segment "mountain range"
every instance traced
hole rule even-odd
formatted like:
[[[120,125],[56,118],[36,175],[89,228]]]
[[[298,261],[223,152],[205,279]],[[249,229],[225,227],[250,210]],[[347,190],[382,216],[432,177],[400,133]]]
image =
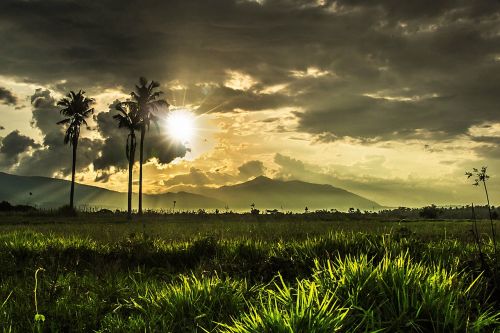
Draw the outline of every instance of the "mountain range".
[[[324,209],[348,210],[350,207],[362,209],[376,209],[381,207],[378,203],[345,190],[328,185],[316,184],[296,180],[288,181],[271,179],[264,176],[260,176],[242,183],[214,188],[206,188],[193,189],[192,193],[183,191],[157,194],[145,194],[143,198],[145,208],[167,210],[173,208],[175,200],[175,208],[180,210],[211,209],[242,211],[248,211],[253,203],[257,209],[276,209],[288,211],[303,211],[307,206],[309,210]],[[35,176],[19,176],[0,172],[0,201],[4,200],[14,204],[25,204],[48,208],[55,208],[63,205],[68,201],[70,182],[66,180]],[[126,193],[75,183],[75,205],[82,207],[86,206],[95,208],[126,209]],[[138,197],[134,194],[134,205]]]

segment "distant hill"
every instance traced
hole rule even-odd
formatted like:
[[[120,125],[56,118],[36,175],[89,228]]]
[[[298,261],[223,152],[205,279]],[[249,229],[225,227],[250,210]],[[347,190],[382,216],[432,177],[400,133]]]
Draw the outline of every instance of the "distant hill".
[[[22,176],[12,175],[0,172],[0,201],[4,200],[14,204],[26,204],[49,208],[59,207],[68,203],[69,199],[70,182],[66,180],[34,176]],[[189,210],[201,208],[212,209],[223,207],[224,203],[214,199],[205,197],[202,195],[184,192],[173,193],[172,192],[154,195],[144,195],[144,207],[152,209],[170,209],[173,205],[173,201],[176,201],[176,209],[185,210]],[[98,187],[80,184],[75,184],[75,200],[76,206],[88,206],[100,208],[115,209],[126,209],[127,193],[108,190]],[[134,194],[134,207],[136,207],[138,197]]]
[[[226,203],[230,209],[240,210],[242,209],[249,210],[252,203],[259,209],[279,209],[301,211],[307,206],[309,210],[324,209],[329,209],[348,210],[350,207],[362,209],[372,209],[381,208],[380,204],[345,190],[328,185],[315,184],[296,180],[290,181],[275,180],[262,176],[260,176],[252,180],[243,183],[230,186],[225,186],[215,189],[205,189],[199,193]]]
[[[222,210],[227,206],[231,210],[249,210],[252,203],[259,209],[279,209],[299,211],[303,211],[306,206],[311,210],[322,209],[331,209],[346,210],[351,207],[362,209],[376,209],[381,207],[378,203],[342,189],[327,185],[314,184],[300,181],[280,181],[261,176],[243,183],[215,188],[207,188],[193,189],[196,193],[183,192],[148,195],[144,195],[144,207],[154,209],[171,209],[175,200],[176,208],[181,210],[206,209],[218,209]],[[58,207],[68,202],[70,185],[69,181],[65,180],[34,176],[22,176],[12,175],[0,172],[0,201],[5,200],[15,204],[22,204],[35,205],[41,207]],[[126,205],[126,193],[113,191],[98,187],[80,184],[75,184],[75,201],[77,206],[88,206],[112,209],[124,209]],[[134,200],[134,207],[137,202],[136,194]]]

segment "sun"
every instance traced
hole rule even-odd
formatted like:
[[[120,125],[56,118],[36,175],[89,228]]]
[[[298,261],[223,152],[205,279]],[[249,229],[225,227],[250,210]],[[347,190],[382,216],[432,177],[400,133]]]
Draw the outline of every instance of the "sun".
[[[169,113],[166,119],[166,127],[168,135],[173,139],[180,142],[184,143],[188,142],[192,139],[195,134],[196,130],[196,119],[194,113],[187,109],[176,109]]]

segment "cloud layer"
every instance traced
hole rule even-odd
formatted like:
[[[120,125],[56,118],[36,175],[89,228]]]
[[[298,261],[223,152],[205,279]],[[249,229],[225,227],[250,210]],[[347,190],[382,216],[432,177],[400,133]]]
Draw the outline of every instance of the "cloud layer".
[[[17,97],[9,90],[5,88],[1,87],[0,88],[0,103],[2,103],[8,105],[16,105],[17,103]]]
[[[350,137],[375,140],[412,137],[440,138],[463,134],[474,124],[500,121],[498,110],[500,99],[497,89],[500,77],[499,3],[490,1],[421,1],[413,3],[388,0],[376,2],[283,0],[249,1],[147,1],[138,8],[135,3],[115,0],[99,2],[51,1],[23,1],[5,0],[0,5],[0,43],[10,46],[0,54],[4,74],[47,83],[61,82],[58,88],[128,86],[140,75],[152,75],[163,83],[175,79],[193,85],[193,99],[196,94],[195,84],[215,82],[207,108],[225,103],[223,110],[274,108],[289,105],[301,106],[306,112],[297,113],[302,131],[318,134],[330,133],[332,138]],[[287,88],[274,93],[262,94],[268,88],[285,83]],[[12,102],[11,96],[4,101]]]
[[[0,74],[16,82],[27,82],[44,87],[31,96],[33,126],[41,132],[42,142],[33,142],[18,132],[11,132],[5,148],[18,141],[18,148],[3,154],[3,163],[19,173],[67,174],[71,165],[68,150],[62,143],[62,128],[54,124],[60,118],[54,107],[55,97],[83,87],[92,97],[108,89],[128,93],[141,74],[160,81],[170,103],[198,107],[198,113],[216,113],[225,124],[217,124],[227,137],[220,136],[217,147],[224,146],[226,156],[235,156],[238,149],[252,152],[232,163],[220,162],[233,168],[227,175],[192,164],[164,184],[207,185],[217,180],[220,184],[273,172],[280,177],[306,177],[310,170],[305,159],[294,156],[295,141],[307,140],[312,154],[327,146],[347,143],[365,151],[375,146],[420,145],[431,156],[442,154],[442,165],[456,164],[459,169],[470,164],[448,158],[448,153],[470,149],[473,162],[486,160],[498,165],[500,129],[500,2],[487,0],[425,1],[268,0],[160,1],[118,1],[5,0],[0,2],[0,44],[9,46],[0,52]],[[127,133],[114,126],[112,106],[102,108],[95,116],[95,134],[86,133],[80,142],[79,171],[97,170],[97,181],[106,181],[111,173],[127,168],[124,149]],[[164,165],[177,156],[185,156],[186,148],[167,141],[161,129],[149,131],[146,143],[147,158],[156,157],[157,165]],[[0,107],[17,105],[20,94],[0,86]],[[370,164],[374,171],[386,162],[376,158]],[[289,140],[278,148],[275,137],[279,134]],[[268,146],[257,153],[252,147],[265,142]],[[238,136],[238,145],[228,142],[229,135]],[[297,154],[307,155],[303,144]]]

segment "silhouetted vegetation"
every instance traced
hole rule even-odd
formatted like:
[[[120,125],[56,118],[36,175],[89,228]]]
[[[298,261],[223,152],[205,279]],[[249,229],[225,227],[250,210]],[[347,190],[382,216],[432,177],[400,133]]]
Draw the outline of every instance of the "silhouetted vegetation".
[[[130,94],[131,98],[118,104],[115,109],[120,113],[112,117],[118,121],[118,127],[125,128],[129,131],[126,144],[126,155],[129,162],[128,207],[128,217],[131,218],[132,210],[131,204],[132,196],[132,181],[133,165],[135,160],[136,140],[135,131],[140,130],[140,156],[139,161],[140,165],[139,178],[139,196],[138,211],[141,215],[143,211],[142,205],[144,149],[144,143],[146,132],[149,128],[152,122],[156,124],[157,118],[154,112],[162,108],[168,109],[169,105],[166,101],[159,98],[163,92],[157,90],[160,86],[158,82],[154,81],[149,82],[143,76],[139,80],[139,85],[135,85],[135,91]],[[95,102],[94,99],[86,97],[84,91],[80,90],[77,94],[73,90],[56,104],[62,108],[60,111],[66,118],[58,122],[57,124],[67,125],[64,141],[65,145],[69,143],[72,147],[72,174],[69,209],[74,209],[74,188],[76,168],[76,157],[77,148],[80,132],[80,128],[82,124],[88,127],[86,120],[95,110],[90,106]]]
[[[435,205],[425,207],[417,208],[402,207],[391,209],[386,209],[378,211],[363,211],[353,209],[347,212],[336,211],[335,209],[298,212],[274,210],[268,209],[262,212],[254,206],[251,206],[250,212],[235,212],[228,209],[222,212],[217,209],[212,211],[203,209],[191,210],[175,210],[170,209],[162,210],[144,210],[143,215],[154,217],[169,216],[179,216],[196,219],[200,214],[218,220],[229,220],[240,219],[245,220],[246,215],[253,220],[272,221],[349,221],[353,220],[368,221],[389,221],[402,222],[424,220],[472,220],[471,205],[451,207],[439,207]],[[476,219],[489,219],[490,210],[492,219],[498,219],[500,211],[500,207],[475,206]],[[57,216],[62,209],[42,209],[29,206],[31,209],[24,210],[32,216]],[[95,214],[105,211],[118,217],[124,215],[122,211],[118,210],[113,211],[108,209],[87,207],[82,207],[79,212],[85,214]]]
[[[116,105],[116,110],[120,112],[112,117],[118,121],[118,128],[125,128],[129,132],[127,137],[125,153],[128,161],[128,193],[127,200],[128,218],[131,219],[132,213],[132,195],[133,173],[133,168],[135,160],[136,140],[135,131],[141,129],[141,119],[136,104],[124,104],[120,103]]]
[[[146,132],[150,128],[151,122],[155,123],[157,118],[154,112],[163,108],[167,109],[169,105],[166,100],[159,98],[164,92],[157,90],[161,84],[155,81],[148,82],[147,78],[141,77],[139,80],[139,85],[135,85],[135,91],[131,93],[131,99],[122,103],[132,109],[137,111],[140,119],[140,154],[139,161],[140,165],[139,178],[139,196],[138,213],[143,214],[142,200],[143,186],[143,174],[144,152],[144,143]]]
[[[71,209],[74,209],[74,190],[76,167],[76,154],[78,142],[80,134],[80,128],[82,124],[88,126],[86,120],[95,110],[90,106],[94,103],[94,99],[86,97],[84,91],[80,90],[77,94],[72,90],[67,96],[58,101],[57,105],[61,108],[60,113],[66,118],[56,123],[58,124],[67,125],[63,143],[72,145],[72,174],[70,196],[70,201],[69,205]]]
[[[0,212],[34,212],[38,210],[34,207],[29,205],[11,205],[9,202],[5,201],[1,201],[0,204]]]
[[[482,240],[477,229],[476,215],[474,205],[472,209],[474,224],[472,231],[478,249],[478,253],[482,268],[485,273],[490,275],[493,277],[495,296],[500,299],[500,293],[498,277],[500,272],[500,268],[498,264],[497,242],[496,231],[496,223],[494,223],[493,218],[492,208],[490,204],[489,196],[486,183],[489,178],[487,174],[487,167],[483,166],[480,170],[475,168],[470,172],[465,173],[468,179],[473,178],[473,185],[476,186],[483,185],[487,203],[488,215],[490,223],[490,227],[493,251],[493,255],[489,256],[485,255],[484,248],[487,244],[482,244]]]
[[[422,208],[423,209],[419,212],[419,216],[426,219],[436,219],[439,215],[441,212],[441,210],[436,207],[438,206],[432,205]]]

